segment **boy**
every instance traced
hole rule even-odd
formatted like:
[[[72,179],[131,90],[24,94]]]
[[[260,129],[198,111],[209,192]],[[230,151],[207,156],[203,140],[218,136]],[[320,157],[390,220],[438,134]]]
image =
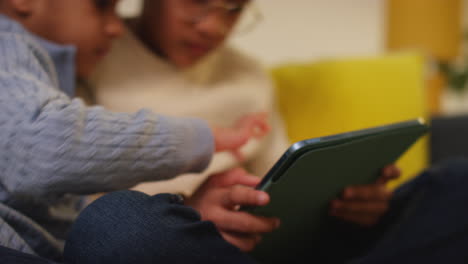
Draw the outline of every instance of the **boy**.
[[[0,74],[0,98],[2,110],[0,114],[2,155],[0,182],[0,197],[3,204],[0,208],[0,245],[57,260],[62,258],[62,241],[79,208],[79,197],[73,195],[116,190],[133,186],[138,182],[169,178],[184,172],[199,171],[206,167],[211,157],[214,141],[218,150],[235,150],[259,130],[267,130],[263,117],[252,116],[244,119],[234,131],[215,128],[214,139],[205,123],[195,119],[178,119],[155,115],[147,111],[141,111],[136,114],[123,114],[109,112],[102,108],[87,108],[78,100],[72,100],[66,95],[73,96],[75,73],[81,78],[85,77],[93,70],[94,66],[108,51],[112,40],[121,33],[121,24],[114,11],[117,0],[0,0]],[[186,202],[197,208],[204,220],[208,220],[209,208],[217,207],[217,213],[226,217],[213,219],[222,236],[240,248],[248,250],[259,241],[259,234],[273,230],[278,224],[278,220],[257,217],[231,210],[238,205],[264,205],[269,202],[267,194],[248,188],[257,182],[239,170],[216,177],[218,184],[210,184],[196,196],[198,200]],[[234,250],[214,231],[208,233],[208,239],[244,259],[240,253]],[[199,219],[190,218],[192,222],[198,223]],[[169,203],[162,198],[161,204]]]

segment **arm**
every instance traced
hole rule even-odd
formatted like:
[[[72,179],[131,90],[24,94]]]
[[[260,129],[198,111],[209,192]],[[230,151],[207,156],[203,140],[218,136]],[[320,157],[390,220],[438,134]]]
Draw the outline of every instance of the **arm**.
[[[194,119],[170,118],[153,114],[147,111],[141,111],[135,114],[111,113],[100,107],[86,108],[80,100],[71,100],[44,81],[27,76],[13,76],[0,72],[1,79],[4,83],[16,85],[0,89],[1,103],[4,107],[0,117],[3,129],[0,146],[8,155],[8,161],[3,164],[2,183],[8,192],[27,196],[40,197],[46,195],[58,196],[67,193],[83,194],[113,190],[130,187],[141,181],[164,179],[186,172],[196,172],[205,168],[210,160],[214,147],[211,131],[204,122]]]

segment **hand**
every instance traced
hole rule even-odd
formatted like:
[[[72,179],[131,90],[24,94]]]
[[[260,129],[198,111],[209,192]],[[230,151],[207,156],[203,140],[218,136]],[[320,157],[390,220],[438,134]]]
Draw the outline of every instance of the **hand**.
[[[367,227],[370,227],[376,224],[379,220],[387,211],[389,206],[389,202],[392,196],[392,192],[387,189],[385,185],[388,181],[399,177],[401,173],[399,169],[394,165],[389,165],[382,170],[382,174],[375,184],[356,186],[352,186],[348,187],[344,190],[341,198],[333,200],[330,207],[330,213],[331,215],[356,224]]]
[[[212,128],[215,140],[216,151],[231,151],[238,160],[242,161],[243,157],[239,151],[239,148],[245,144],[252,137],[256,138],[260,138],[266,135],[270,131],[270,127],[267,121],[267,114],[262,112],[263,113],[256,113],[247,115],[239,119],[236,123],[232,128],[226,128],[216,127]]]
[[[269,218],[253,215],[246,212],[238,211],[239,206],[263,206],[269,203],[269,196],[264,192],[253,189],[259,182],[259,178],[248,174],[242,169],[234,169],[223,173],[211,176],[196,192],[192,197],[187,200],[187,205],[191,206],[200,212],[202,220],[212,221],[215,225],[225,240],[241,249],[243,251],[249,251],[253,249],[261,239],[261,235],[272,231],[279,226],[279,220],[275,218]]]

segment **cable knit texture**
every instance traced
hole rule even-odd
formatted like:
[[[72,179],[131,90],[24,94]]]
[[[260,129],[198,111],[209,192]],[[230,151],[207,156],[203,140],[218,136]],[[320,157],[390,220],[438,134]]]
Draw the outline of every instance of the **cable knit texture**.
[[[206,123],[198,119],[165,117],[143,110],[135,114],[115,113],[107,111],[101,107],[86,107],[81,100],[71,100],[65,93],[63,76],[56,73],[75,64],[70,53],[73,49],[41,40],[25,31],[20,25],[0,14],[0,149],[0,201],[39,222],[48,222],[43,219],[34,219],[38,216],[44,218],[44,214],[35,214],[34,210],[52,205],[57,206],[70,203],[69,195],[88,194],[128,188],[142,181],[167,179],[186,172],[197,172],[203,170],[210,161],[214,147],[211,132]],[[12,242],[11,236],[5,235],[14,225],[0,220],[0,244],[22,250],[28,248]],[[59,56],[52,56],[51,46]],[[44,210],[49,213],[55,210]]]

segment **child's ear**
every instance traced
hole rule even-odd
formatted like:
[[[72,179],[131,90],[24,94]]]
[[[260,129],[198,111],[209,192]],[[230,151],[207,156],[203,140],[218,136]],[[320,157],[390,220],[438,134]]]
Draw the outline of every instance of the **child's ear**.
[[[16,14],[20,16],[26,16],[31,15],[31,14],[33,11],[37,1],[35,0],[6,0],[10,2],[11,7]]]

